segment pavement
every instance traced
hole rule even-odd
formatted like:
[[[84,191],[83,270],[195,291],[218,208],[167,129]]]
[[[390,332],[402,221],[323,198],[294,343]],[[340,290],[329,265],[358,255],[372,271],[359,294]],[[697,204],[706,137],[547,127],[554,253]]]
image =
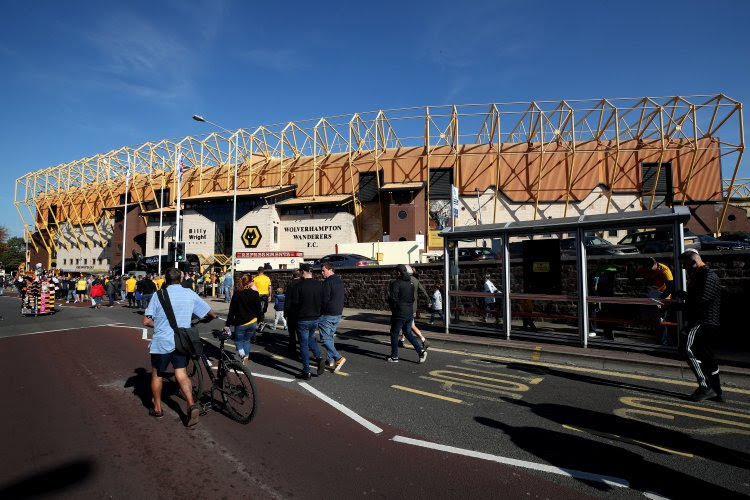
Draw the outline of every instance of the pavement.
[[[441,347],[462,351],[482,352],[537,364],[545,363],[620,372],[689,381],[694,381],[695,377],[685,361],[675,349],[631,344],[620,344],[606,340],[593,340],[586,349],[566,342],[556,337],[551,325],[536,322],[548,332],[545,338],[534,338],[520,331],[511,333],[515,338],[509,339],[489,334],[486,328],[463,327],[460,332],[445,333],[440,325],[428,325],[425,317],[415,322],[433,346],[440,342]],[[382,342],[390,342],[389,326],[390,312],[346,308],[337,331],[340,338],[360,338],[365,337]],[[716,354],[720,365],[722,385],[750,388],[750,353],[718,350]],[[207,297],[208,302],[219,316],[225,318],[228,311],[228,304],[219,298]],[[266,314],[267,319],[273,319],[272,305]],[[286,332],[279,330],[284,336]]]

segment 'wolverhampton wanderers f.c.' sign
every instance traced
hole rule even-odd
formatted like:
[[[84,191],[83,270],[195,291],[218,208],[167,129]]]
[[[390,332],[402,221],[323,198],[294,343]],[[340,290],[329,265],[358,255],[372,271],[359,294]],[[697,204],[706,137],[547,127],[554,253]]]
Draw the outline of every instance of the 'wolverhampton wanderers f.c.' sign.
[[[246,226],[242,234],[242,239],[243,243],[246,248],[256,248],[261,240],[262,236],[261,232],[257,226]]]

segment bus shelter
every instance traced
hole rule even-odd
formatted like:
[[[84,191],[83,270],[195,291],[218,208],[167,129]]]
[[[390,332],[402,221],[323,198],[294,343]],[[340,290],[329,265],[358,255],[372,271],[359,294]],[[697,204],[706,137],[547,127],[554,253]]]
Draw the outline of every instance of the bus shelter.
[[[569,342],[586,347],[590,342],[648,344],[676,349],[683,319],[666,287],[672,292],[685,289],[685,274],[679,264],[679,256],[685,249],[684,224],[691,217],[688,207],[678,206],[639,211],[447,228],[439,234],[444,238],[444,265],[445,333],[470,328],[473,332],[503,336],[508,339],[520,329],[541,336],[562,337]],[[665,285],[664,277],[656,276],[654,271],[671,272],[672,283]]]

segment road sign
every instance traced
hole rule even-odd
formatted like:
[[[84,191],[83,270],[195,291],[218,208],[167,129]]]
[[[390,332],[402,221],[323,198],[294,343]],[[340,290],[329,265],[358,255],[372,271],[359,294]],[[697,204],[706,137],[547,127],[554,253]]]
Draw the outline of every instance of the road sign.
[[[244,245],[247,248],[256,248],[261,240],[262,238],[262,234],[257,226],[247,226],[244,230],[241,237]]]

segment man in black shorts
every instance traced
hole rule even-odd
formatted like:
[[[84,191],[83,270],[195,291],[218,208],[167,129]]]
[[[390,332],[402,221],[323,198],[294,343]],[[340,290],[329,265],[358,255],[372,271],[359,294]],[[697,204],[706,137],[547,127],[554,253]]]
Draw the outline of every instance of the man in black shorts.
[[[175,377],[187,402],[187,426],[192,426],[198,423],[200,408],[193,400],[192,391],[192,385],[186,371],[188,360],[186,356],[175,353],[174,332],[159,299],[154,298],[149,304],[144,314],[143,326],[155,328],[149,350],[151,355],[152,375],[151,387],[153,395],[154,407],[149,411],[150,415],[156,418],[160,418],[164,415],[161,406],[162,378],[169,365],[173,365]],[[169,268],[166,273],[165,280],[165,287],[174,312],[177,326],[181,328],[190,328],[193,314],[198,318],[213,319],[215,315],[210,306],[198,296],[195,292],[180,285],[181,273],[177,268]]]

